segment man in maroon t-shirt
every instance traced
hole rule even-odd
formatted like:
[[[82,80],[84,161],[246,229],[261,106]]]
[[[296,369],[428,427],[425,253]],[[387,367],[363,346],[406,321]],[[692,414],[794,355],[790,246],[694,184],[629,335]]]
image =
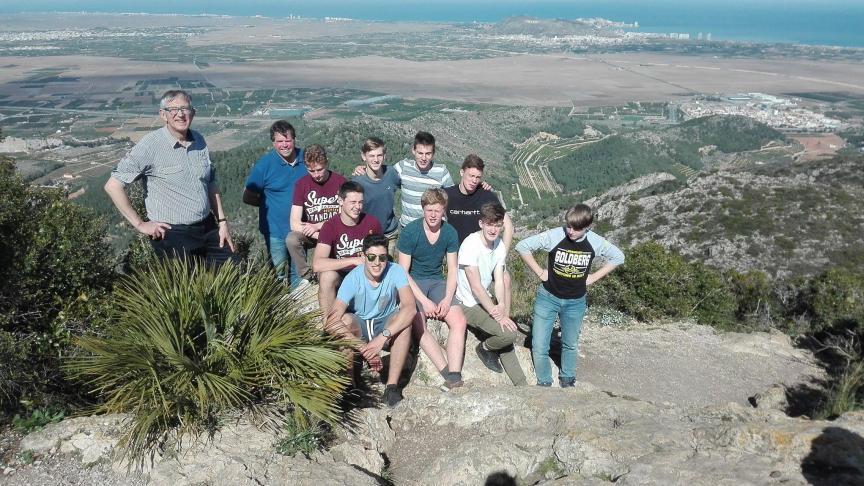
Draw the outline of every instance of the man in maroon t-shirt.
[[[297,181],[294,189],[290,219],[291,230],[286,239],[286,247],[299,276],[308,282],[313,276],[306,259],[306,250],[316,246],[323,223],[339,213],[339,188],[345,181],[344,177],[327,169],[329,164],[325,150],[321,145],[314,144],[306,147],[304,162],[309,173]]]
[[[312,263],[312,270],[318,274],[319,286],[319,303],[322,316],[326,317],[336,296],[338,288],[346,274],[359,265],[363,264],[362,249],[363,238],[371,234],[382,234],[381,224],[374,216],[363,213],[364,189],[358,182],[349,181],[342,184],[338,192],[340,208],[337,216],[325,222],[321,228]]]

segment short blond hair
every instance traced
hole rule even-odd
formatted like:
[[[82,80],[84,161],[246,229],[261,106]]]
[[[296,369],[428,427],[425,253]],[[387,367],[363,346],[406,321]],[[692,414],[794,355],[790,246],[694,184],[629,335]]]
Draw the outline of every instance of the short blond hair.
[[[432,188],[425,190],[421,197],[421,207],[425,207],[432,204],[440,204],[445,207],[447,206],[448,202],[448,197],[446,193],[443,189],[439,188]]]

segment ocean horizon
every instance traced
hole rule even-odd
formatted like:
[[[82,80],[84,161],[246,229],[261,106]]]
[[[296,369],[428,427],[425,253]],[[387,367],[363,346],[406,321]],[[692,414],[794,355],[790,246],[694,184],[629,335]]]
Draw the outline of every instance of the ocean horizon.
[[[579,1],[546,0],[522,2],[509,0],[489,1],[481,0],[465,1],[443,0],[434,3],[388,0],[372,0],[361,2],[342,0],[327,0],[287,3],[268,0],[251,0],[239,5],[235,2],[187,0],[179,11],[176,3],[158,0],[145,3],[126,0],[104,1],[33,0],[24,4],[0,5],[0,13],[56,12],[67,11],[83,12],[250,16],[282,18],[293,16],[309,18],[340,17],[361,20],[386,21],[473,22],[496,22],[508,17],[524,15],[543,18],[569,19],[599,17],[615,21],[631,23],[638,22],[640,32],[686,33],[695,39],[700,33],[714,40],[741,41],[853,47],[864,47],[864,2],[849,0],[828,0],[821,2],[794,0],[729,0],[725,2],[707,1],[662,0],[649,2],[635,0]]]

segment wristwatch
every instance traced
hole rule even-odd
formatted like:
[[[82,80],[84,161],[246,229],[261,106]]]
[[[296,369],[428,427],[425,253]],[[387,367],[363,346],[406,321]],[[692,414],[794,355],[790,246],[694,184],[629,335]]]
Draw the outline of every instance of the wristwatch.
[[[384,336],[388,341],[392,334],[389,329],[386,328],[382,330],[381,335]]]

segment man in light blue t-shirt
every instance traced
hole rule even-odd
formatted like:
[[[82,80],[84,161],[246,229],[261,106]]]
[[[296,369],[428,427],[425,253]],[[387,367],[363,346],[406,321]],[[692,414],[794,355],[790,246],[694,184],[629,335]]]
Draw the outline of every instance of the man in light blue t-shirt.
[[[270,137],[274,148],[256,161],[247,179],[242,202],[259,208],[259,230],[265,240],[272,264],[280,280],[285,277],[285,267],[290,268],[290,283],[296,284],[299,278],[294,265],[291,265],[284,240],[291,231],[290,215],[295,184],[301,178],[307,174],[303,150],[296,147],[295,128],[286,120],[278,120],[270,126]]]
[[[410,325],[416,313],[415,303],[406,272],[399,266],[388,261],[387,240],[383,235],[375,234],[363,238],[363,264],[356,267],[346,275],[338,291],[336,300],[331,307],[326,319],[325,331],[349,340],[360,338],[366,343],[356,348],[373,369],[381,369],[380,351],[389,345],[390,351],[390,364],[383,399],[388,406],[393,407],[403,398],[397,383],[406,361],[411,341]]]

